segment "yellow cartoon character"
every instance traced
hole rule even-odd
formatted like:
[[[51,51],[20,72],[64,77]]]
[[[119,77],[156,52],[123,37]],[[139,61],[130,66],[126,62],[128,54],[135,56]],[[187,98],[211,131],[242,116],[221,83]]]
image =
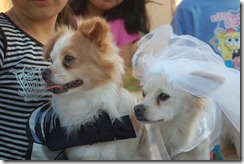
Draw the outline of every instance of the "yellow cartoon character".
[[[225,61],[230,61],[234,59],[236,57],[240,56],[240,33],[233,29],[229,29],[225,31],[227,32],[222,32],[218,33],[217,37],[218,37],[220,48],[222,52],[222,57],[223,57]]]

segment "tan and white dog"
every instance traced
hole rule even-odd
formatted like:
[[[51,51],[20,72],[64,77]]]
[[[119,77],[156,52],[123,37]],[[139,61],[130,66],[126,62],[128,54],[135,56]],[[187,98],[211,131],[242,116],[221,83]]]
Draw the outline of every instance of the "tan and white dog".
[[[209,132],[208,127],[216,129],[217,137],[217,139],[215,134],[215,139],[220,140],[221,146],[221,152],[225,160],[236,160],[240,159],[240,135],[238,132],[228,120],[223,112],[216,113],[212,107],[211,101],[203,97],[199,97],[175,88],[168,81],[167,76],[159,73],[150,76],[146,79],[142,89],[143,91],[143,100],[134,108],[137,119],[140,121],[151,125],[152,137],[157,137],[152,135],[157,133],[153,132],[159,129],[161,138],[156,140],[158,141],[162,140],[170,159],[175,160],[210,160],[210,155],[212,135]],[[192,75],[211,80],[217,84],[223,83],[224,79],[220,76],[215,75],[202,72],[191,72]],[[210,94],[217,88],[206,88],[206,92]],[[215,123],[216,117],[221,117],[223,123]],[[216,127],[216,124],[222,125],[222,127]],[[222,132],[217,132],[219,129]]]
[[[115,45],[109,31],[109,27],[105,20],[98,17],[85,20],[79,20],[77,29],[74,30],[65,26],[59,28],[57,33],[44,48],[44,58],[47,60],[52,59],[52,65],[41,73],[47,85],[47,90],[53,92],[52,106],[57,113],[61,122],[61,126],[66,127],[67,136],[75,134],[81,125],[95,121],[94,118],[99,117],[99,110],[105,111],[113,121],[125,115],[129,115],[132,121],[137,137],[123,140],[117,140],[67,148],[66,152],[68,159],[77,160],[137,160],[150,159],[150,157],[145,127],[138,123],[134,116],[133,108],[136,102],[134,97],[122,87],[123,83],[124,67],[123,60],[119,54],[119,50]]]

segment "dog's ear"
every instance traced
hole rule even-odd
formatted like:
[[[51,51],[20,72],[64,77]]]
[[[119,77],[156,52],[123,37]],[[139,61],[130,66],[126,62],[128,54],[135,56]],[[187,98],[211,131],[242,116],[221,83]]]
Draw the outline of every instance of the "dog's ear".
[[[106,37],[109,30],[109,28],[108,24],[105,19],[98,17],[93,17],[93,18],[85,20],[83,20],[81,24],[78,25],[78,30],[80,30],[83,34],[86,37],[95,42],[98,46],[98,47],[102,47],[103,41]]]
[[[54,45],[57,40],[64,32],[64,30],[60,29],[56,34],[55,33],[53,37],[51,37],[51,38],[48,42],[44,47],[43,52],[43,56],[45,60],[48,60],[50,58],[50,54],[53,49]]]

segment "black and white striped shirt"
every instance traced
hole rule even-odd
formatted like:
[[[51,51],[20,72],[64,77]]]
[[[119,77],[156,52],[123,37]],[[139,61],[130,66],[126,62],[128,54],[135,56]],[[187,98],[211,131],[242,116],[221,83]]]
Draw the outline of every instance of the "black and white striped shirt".
[[[43,45],[39,42],[23,31],[7,17],[4,13],[0,13],[0,160],[17,159],[49,159],[49,155],[45,155],[45,152],[39,152],[45,149],[42,144],[45,143],[45,138],[42,138],[46,127],[43,128],[42,122],[47,122],[45,115],[48,114],[53,114],[49,111],[49,106],[45,106],[50,98],[50,94],[44,90],[44,82],[41,77],[41,70],[49,65],[48,61],[44,61],[42,55]],[[37,111],[38,107],[44,107],[44,109],[40,108]]]

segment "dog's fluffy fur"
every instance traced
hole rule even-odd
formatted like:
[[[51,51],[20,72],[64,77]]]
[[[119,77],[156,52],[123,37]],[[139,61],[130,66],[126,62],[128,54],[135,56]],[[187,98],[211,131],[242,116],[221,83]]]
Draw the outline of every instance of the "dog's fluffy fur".
[[[149,77],[143,86],[143,100],[134,108],[136,116],[138,120],[151,125],[151,130],[159,128],[163,140],[168,153],[169,153],[171,159],[176,160],[210,160],[210,144],[211,138],[209,137],[205,139],[198,145],[194,148],[192,150],[175,154],[171,154],[172,151],[192,143],[197,130],[198,121],[203,117],[204,113],[211,109],[211,105],[210,101],[202,97],[198,97],[174,88],[167,82],[165,77],[161,74],[157,74]],[[221,133],[221,151],[224,159],[233,160],[240,159],[240,135],[232,125],[225,121],[224,121]],[[196,73],[192,73],[199,76],[206,76],[208,78],[221,83],[223,79],[220,77],[203,73]]]
[[[112,37],[109,31],[109,27],[105,20],[98,17],[85,20],[79,20],[77,31],[65,26],[60,27],[57,33],[44,48],[44,58],[47,60],[52,59],[52,65],[43,72],[44,79],[48,86],[47,89],[54,92],[52,104],[55,111],[58,115],[61,121],[61,126],[67,126],[67,135],[71,135],[83,124],[94,121],[94,116],[98,116],[98,110],[103,110],[108,113],[112,120],[125,115],[130,115],[137,135],[137,138],[107,142],[69,148],[66,151],[68,158],[74,160],[134,160],[150,159],[149,151],[145,127],[138,123],[134,116],[133,108],[136,102],[134,98],[122,87],[123,83],[124,67],[123,61],[119,54],[119,50],[112,41]]]

